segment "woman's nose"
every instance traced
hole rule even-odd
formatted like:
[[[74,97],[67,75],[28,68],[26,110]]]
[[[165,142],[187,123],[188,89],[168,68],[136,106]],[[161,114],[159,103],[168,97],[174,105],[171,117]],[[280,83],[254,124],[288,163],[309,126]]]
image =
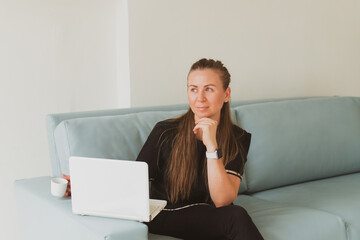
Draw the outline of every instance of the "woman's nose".
[[[205,101],[206,97],[205,99],[205,95],[204,92],[200,91],[202,92],[199,92],[198,97],[198,101]]]

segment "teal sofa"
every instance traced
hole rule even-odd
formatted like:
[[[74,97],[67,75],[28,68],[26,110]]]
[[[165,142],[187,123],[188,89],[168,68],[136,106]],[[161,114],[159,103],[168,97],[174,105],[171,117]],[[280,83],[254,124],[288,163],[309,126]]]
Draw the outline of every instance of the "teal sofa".
[[[266,240],[360,240],[360,97],[310,97],[303,98],[232,102],[231,112],[235,122],[252,134],[252,139],[244,175],[235,204],[243,206],[248,212]],[[75,113],[53,114],[47,116],[47,127],[53,176],[69,173],[68,158],[72,155],[105,158],[134,160],[155,123],[161,120],[179,115],[187,109],[187,105],[121,109]],[[71,198],[56,198],[50,195],[50,176],[15,181],[15,190],[23,239],[37,239],[136,240],[150,239],[155,240],[163,240],[176,239],[171,237],[149,234],[146,225],[135,221],[87,216],[79,216],[71,213]]]

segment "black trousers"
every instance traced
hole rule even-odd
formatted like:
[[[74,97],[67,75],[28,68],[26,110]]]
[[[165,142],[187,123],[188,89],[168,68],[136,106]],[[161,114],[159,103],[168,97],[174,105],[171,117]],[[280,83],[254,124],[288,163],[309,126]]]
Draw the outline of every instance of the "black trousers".
[[[187,240],[195,239],[200,240],[204,239],[209,240],[213,239],[220,240],[263,240],[263,238],[245,209],[236,205],[231,205],[218,208],[208,205],[199,205],[174,211],[163,211],[156,216],[152,222],[147,223],[150,233],[171,236]]]

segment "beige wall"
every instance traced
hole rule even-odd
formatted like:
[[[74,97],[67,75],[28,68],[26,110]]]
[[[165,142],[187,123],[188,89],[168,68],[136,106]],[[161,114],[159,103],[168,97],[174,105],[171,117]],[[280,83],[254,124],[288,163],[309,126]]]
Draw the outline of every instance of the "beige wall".
[[[186,76],[191,63],[202,57],[206,57],[220,59],[227,65],[232,75],[232,100],[323,95],[349,95],[360,96],[360,2],[356,0],[333,1],[323,0],[309,0],[299,1],[277,0],[272,1],[262,0],[247,1],[241,0],[195,0],[172,1],[166,0],[130,0],[129,4],[130,44],[131,106],[161,105],[186,102]]]
[[[126,32],[121,32],[127,25],[122,24],[122,5],[116,0],[0,0],[0,109],[1,113],[0,136],[0,239],[20,239],[20,232],[18,226],[13,188],[14,180],[19,179],[51,175],[48,146],[45,125],[45,115],[49,113],[79,111],[120,107],[126,107],[130,105],[129,84],[124,82],[120,75],[127,77],[126,71],[121,71],[120,65],[126,69],[126,53],[128,49],[120,44],[127,45]],[[118,39],[125,36],[124,40]]]

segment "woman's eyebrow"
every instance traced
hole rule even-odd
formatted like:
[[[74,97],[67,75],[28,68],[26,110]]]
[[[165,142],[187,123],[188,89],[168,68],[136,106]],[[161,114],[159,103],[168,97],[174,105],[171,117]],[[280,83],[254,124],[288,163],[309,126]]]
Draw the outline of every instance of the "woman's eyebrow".
[[[216,86],[215,84],[214,84],[208,84],[203,87]],[[192,85],[188,85],[188,87],[199,87],[196,85],[190,84]]]

